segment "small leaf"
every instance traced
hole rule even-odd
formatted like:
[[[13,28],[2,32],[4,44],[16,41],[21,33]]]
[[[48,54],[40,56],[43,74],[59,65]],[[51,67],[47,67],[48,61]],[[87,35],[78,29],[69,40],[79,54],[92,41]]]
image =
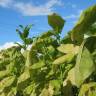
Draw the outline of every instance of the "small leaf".
[[[24,40],[24,37],[22,32],[18,29],[15,30],[18,32],[18,33],[21,39]]]
[[[23,25],[19,25],[20,28],[24,29]]]
[[[65,20],[55,13],[54,13],[50,15],[48,15],[48,22],[51,27],[56,31],[61,32],[63,28],[65,21]]]
[[[34,69],[38,69],[44,66],[45,65],[44,61],[39,61],[39,62],[32,65],[31,68]]]
[[[29,34],[30,28],[31,30],[32,25],[27,25],[24,29],[23,35],[25,39],[26,38],[27,38]]]

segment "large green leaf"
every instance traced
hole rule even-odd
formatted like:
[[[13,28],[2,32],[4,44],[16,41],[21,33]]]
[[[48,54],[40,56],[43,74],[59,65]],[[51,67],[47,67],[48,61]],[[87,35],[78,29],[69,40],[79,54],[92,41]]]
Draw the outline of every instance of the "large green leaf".
[[[59,51],[63,53],[70,53],[77,54],[79,49],[79,46],[75,46],[72,44],[62,44],[57,48],[58,50]]]
[[[77,86],[79,87],[85,80],[87,78],[93,73],[95,66],[93,62],[92,57],[88,49],[84,46],[83,47],[83,43],[79,51],[76,62],[75,69],[75,81]]]
[[[84,38],[84,35],[87,31],[88,33],[88,31],[92,25],[93,24],[96,22],[96,5],[90,7],[82,13],[80,18],[76,25],[73,29],[71,35],[72,40],[80,43],[82,42]]]
[[[60,64],[73,62],[72,61],[74,57],[74,54],[67,54],[65,55],[60,57],[53,61],[53,64],[59,65]]]
[[[52,13],[54,14],[48,15],[48,22],[51,27],[56,31],[61,32],[63,28],[65,21],[62,17],[55,13]]]

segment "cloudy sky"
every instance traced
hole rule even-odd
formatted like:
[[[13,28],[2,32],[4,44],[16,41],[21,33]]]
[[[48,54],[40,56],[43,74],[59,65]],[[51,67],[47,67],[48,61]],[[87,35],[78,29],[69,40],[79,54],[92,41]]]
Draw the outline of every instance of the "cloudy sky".
[[[80,14],[81,14],[82,10],[83,10],[92,5],[96,4],[96,0],[0,0],[0,46],[6,43],[8,47],[8,42],[11,42],[11,46],[13,42],[20,41],[16,32],[16,28],[18,28],[18,25],[23,24],[21,25],[33,24],[35,24],[34,25],[30,33],[31,36],[35,36],[41,33],[41,32],[45,32],[49,29],[51,29],[48,24],[47,19],[47,15],[51,13],[55,12],[61,15],[66,21],[66,23],[62,33],[62,36],[64,36],[68,31],[69,30],[73,27],[75,23],[78,19]]]

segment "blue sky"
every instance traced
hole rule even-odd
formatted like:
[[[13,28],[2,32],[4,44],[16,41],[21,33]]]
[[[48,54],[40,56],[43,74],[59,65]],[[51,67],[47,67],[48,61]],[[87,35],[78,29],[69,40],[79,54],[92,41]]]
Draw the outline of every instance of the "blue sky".
[[[16,30],[17,27],[18,29],[18,25],[23,24],[21,25],[34,24],[33,28],[31,29],[30,36],[34,36],[38,35],[43,32],[45,32],[50,29],[51,29],[49,25],[48,24],[47,19],[47,15],[51,13],[55,12],[61,15],[66,21],[66,23],[63,30],[62,35],[63,36],[73,27],[75,23],[78,19],[80,14],[81,14],[82,10],[83,10],[92,5],[96,4],[96,0],[0,0],[0,45],[2,45],[9,42],[14,42],[18,41],[19,42],[20,40],[15,30]]]

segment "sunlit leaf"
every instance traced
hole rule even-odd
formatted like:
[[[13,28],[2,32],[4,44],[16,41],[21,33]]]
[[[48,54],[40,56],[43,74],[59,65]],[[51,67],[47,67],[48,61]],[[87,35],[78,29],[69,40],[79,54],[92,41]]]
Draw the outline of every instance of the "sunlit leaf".
[[[59,65],[58,64],[68,63],[72,62],[73,58],[74,58],[74,54],[69,54],[62,56],[58,58],[55,60],[54,60],[53,64]]]

